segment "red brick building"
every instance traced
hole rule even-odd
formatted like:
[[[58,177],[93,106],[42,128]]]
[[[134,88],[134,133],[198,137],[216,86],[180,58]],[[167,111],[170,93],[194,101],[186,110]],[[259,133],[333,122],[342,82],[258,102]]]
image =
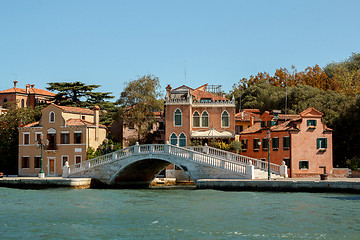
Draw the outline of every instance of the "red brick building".
[[[26,107],[30,106],[34,108],[36,104],[43,103],[48,103],[52,100],[50,99],[55,96],[55,94],[51,92],[41,89],[36,88],[35,89],[34,84],[26,84],[25,89],[21,88],[18,88],[17,85],[18,82],[15,79],[14,83],[14,87],[6,90],[0,91],[0,106],[4,108],[6,108],[6,104],[9,102],[15,102],[18,106],[19,107]]]
[[[268,153],[268,146],[270,146],[270,162],[280,165],[284,160],[288,168],[289,177],[318,177],[324,170],[320,167],[325,166],[328,173],[332,173],[333,168],[332,135],[332,131],[321,121],[323,114],[314,108],[309,108],[297,115],[285,115],[275,111],[270,113],[266,112],[260,116],[261,122],[256,122],[250,127],[240,133],[240,139],[242,143],[242,154],[248,156],[267,161]],[[267,131],[270,130],[270,144],[268,144]]]
[[[179,146],[189,145],[191,140],[199,140],[201,144],[207,143],[211,139],[222,139],[225,141],[235,138],[235,99],[230,100],[221,95],[221,90],[219,85],[210,85],[206,84],[195,89],[189,87],[184,85],[173,90],[169,84],[166,88],[165,109],[165,141],[169,141],[173,145],[179,144]]]

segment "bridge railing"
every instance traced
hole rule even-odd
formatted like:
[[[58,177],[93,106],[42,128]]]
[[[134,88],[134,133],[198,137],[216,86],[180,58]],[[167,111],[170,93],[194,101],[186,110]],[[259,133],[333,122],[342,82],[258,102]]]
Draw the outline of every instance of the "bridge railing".
[[[69,166],[69,173],[71,174],[79,172],[96,166],[114,161],[117,161],[128,156],[136,154],[168,154],[177,156],[193,161],[230,171],[241,174],[246,176],[246,166],[242,163],[233,161],[216,156],[203,153],[200,151],[196,151],[189,149],[168,144],[158,144],[138,145],[139,144],[123,149],[104,155],[73,165]]]
[[[240,163],[247,165],[251,162],[254,167],[255,168],[260,169],[264,171],[268,171],[268,162],[257,159],[226,151],[212,147],[206,145],[204,146],[190,146],[186,148],[188,148],[198,152],[200,152],[214,156],[217,156],[221,158]],[[280,175],[280,165],[270,163],[270,170],[272,173]]]

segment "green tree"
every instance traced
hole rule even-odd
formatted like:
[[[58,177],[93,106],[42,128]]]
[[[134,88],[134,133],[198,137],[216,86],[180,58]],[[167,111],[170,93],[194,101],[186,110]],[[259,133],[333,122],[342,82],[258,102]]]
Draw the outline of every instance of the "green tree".
[[[324,70],[329,77],[337,86],[339,92],[345,95],[352,96],[360,96],[360,54],[354,53],[349,58],[344,61],[340,62],[334,62],[327,65]]]
[[[87,85],[84,83],[78,81],[76,82],[60,82],[48,83],[50,86],[46,88],[51,91],[58,91],[54,98],[55,104],[67,106],[74,106],[79,107],[92,108],[96,105],[98,105],[102,111],[100,118],[100,122],[108,127],[111,124],[113,117],[117,111],[117,109],[114,102],[110,102],[109,100],[114,98],[110,92],[94,92],[93,90],[101,86],[99,85]]]
[[[140,143],[143,140],[150,130],[153,124],[156,120],[154,112],[163,110],[163,100],[157,99],[161,96],[159,79],[151,75],[145,75],[135,80],[130,81],[125,84],[125,89],[121,93],[120,97],[117,102],[120,108],[117,114],[117,119],[122,120],[125,125],[129,127],[133,126],[137,133],[137,138]]]
[[[18,127],[32,122],[34,121],[35,111],[31,108],[18,108],[15,103],[8,103],[7,107],[7,111],[0,116],[0,171],[6,174],[17,174],[18,170],[18,154],[19,134]]]

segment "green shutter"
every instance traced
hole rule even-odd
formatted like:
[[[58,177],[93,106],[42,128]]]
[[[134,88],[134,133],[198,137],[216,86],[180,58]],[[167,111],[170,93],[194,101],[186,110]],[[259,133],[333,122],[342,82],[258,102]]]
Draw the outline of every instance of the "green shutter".
[[[324,145],[325,149],[327,149],[327,138],[324,138],[324,141],[325,145],[324,143],[325,147]]]
[[[319,149],[321,145],[320,138],[317,138],[317,149]]]

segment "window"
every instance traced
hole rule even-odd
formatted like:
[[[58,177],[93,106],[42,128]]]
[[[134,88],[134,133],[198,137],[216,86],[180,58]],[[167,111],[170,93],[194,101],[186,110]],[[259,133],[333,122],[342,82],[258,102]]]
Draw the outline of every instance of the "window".
[[[322,150],[328,149],[327,148],[327,138],[317,138],[317,149]]]
[[[35,140],[37,144],[41,143],[41,139],[42,133],[35,133]]]
[[[246,151],[248,147],[248,140],[246,139],[242,139],[241,141],[241,145],[242,151]]]
[[[21,108],[24,108],[25,106],[25,102],[23,98],[21,101]]]
[[[66,161],[69,161],[69,157],[67,156],[62,156],[62,166],[65,166]],[[80,159],[80,161],[81,161],[81,160]]]
[[[61,144],[69,144],[69,133],[61,133]]]
[[[21,167],[24,168],[29,168],[29,157],[27,156],[23,156],[22,158],[22,162]]]
[[[50,112],[49,117],[49,121],[50,123],[54,123],[55,121],[55,113],[54,112]]]
[[[309,169],[309,162],[307,161],[300,161],[299,164],[299,169]]]
[[[193,114],[193,127],[200,127],[200,115],[196,110]]]
[[[259,150],[261,144],[258,143],[260,143],[260,139],[256,138],[254,139],[253,140],[253,149],[256,150],[254,151]]]
[[[81,119],[84,120],[85,120],[85,116],[81,116]]]
[[[315,120],[307,120],[307,126],[310,127],[316,127],[317,123],[317,121]]]
[[[288,168],[289,170],[291,167],[291,163],[290,158],[285,158],[282,160],[286,163],[285,164]]]
[[[283,137],[283,148],[284,150],[288,150],[290,147],[290,137]]]
[[[274,121],[267,121],[267,126],[270,127],[276,125],[276,122]]]
[[[173,145],[177,145],[178,141],[177,136],[175,133],[172,133],[170,137],[170,144]]]
[[[279,138],[278,137],[274,137],[273,139],[272,137],[272,147],[274,151],[276,148],[276,151],[279,147]]]
[[[128,128],[132,130],[136,129],[135,128],[135,126],[133,122],[131,122],[128,124]]]
[[[267,150],[268,148],[269,139],[267,138],[263,138],[262,141],[262,148],[263,150]]]
[[[182,126],[182,113],[180,109],[176,109],[174,113],[174,126]]]
[[[74,143],[77,144],[81,144],[82,142],[82,132],[75,132],[74,135]]]
[[[203,128],[205,128],[209,127],[209,115],[207,111],[205,111],[202,113],[201,120],[201,124]]]
[[[266,121],[261,121],[261,127],[266,127]]]
[[[23,144],[25,145],[29,145],[30,143],[30,133],[23,133]]]
[[[34,168],[40,168],[41,166],[41,157],[39,156],[35,156],[34,159]]]
[[[48,133],[47,138],[49,142],[48,148],[46,149],[51,150],[56,150],[56,134],[52,133]]]
[[[242,132],[243,130],[243,126],[235,126],[235,133],[238,134]]]
[[[81,163],[82,159],[82,157],[80,156],[75,156],[75,162],[76,164]]]
[[[186,135],[183,133],[182,132],[179,136],[179,146],[181,147],[186,146]]]
[[[227,111],[224,111],[221,116],[221,126],[224,127],[229,127],[229,115]]]

